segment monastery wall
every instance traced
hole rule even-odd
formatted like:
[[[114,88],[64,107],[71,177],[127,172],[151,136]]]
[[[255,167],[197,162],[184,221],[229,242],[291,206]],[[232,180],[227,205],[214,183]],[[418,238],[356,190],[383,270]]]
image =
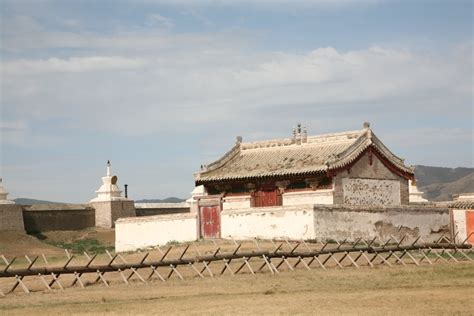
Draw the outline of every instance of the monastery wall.
[[[452,220],[453,230],[456,234],[457,232],[456,238],[456,242],[460,242],[464,241],[467,237],[467,235],[466,214],[467,210],[461,209],[454,209],[450,212],[452,212]]]
[[[132,200],[119,200],[115,201],[106,201],[92,202],[91,205],[95,210],[95,224],[97,227],[108,228],[113,228],[115,225],[115,221],[120,218],[135,217],[136,213],[134,203]]]
[[[223,205],[223,210],[230,210],[239,209],[250,208],[251,206],[251,197],[249,193],[248,195],[228,196],[224,197],[222,205]]]
[[[94,209],[86,205],[58,204],[40,204],[42,205],[23,206],[23,214],[25,230],[29,233],[52,231],[81,230],[96,226],[95,225],[95,213]]]
[[[130,217],[135,215],[135,208],[132,201],[114,201],[112,202],[97,202],[93,204],[43,204],[27,206],[14,204],[0,204],[0,231],[15,230],[26,231],[28,233],[34,233],[48,231],[54,231],[81,230],[96,226],[97,217],[108,225],[113,226],[112,222],[121,217]],[[162,203],[162,205],[151,205],[147,203],[136,209],[136,215],[141,216],[190,213],[190,206],[186,203]],[[101,211],[101,207],[106,209]]]
[[[132,251],[139,249],[143,249],[160,245],[164,245],[170,242],[184,242],[193,241],[198,238],[197,227],[197,214],[175,214],[173,215],[164,215],[117,219],[115,226],[115,249],[117,252]]]
[[[21,205],[13,204],[0,204],[0,231],[24,231],[24,225],[23,214]]]
[[[309,191],[305,191],[287,192],[283,193],[282,198],[283,206],[290,206],[310,204],[334,204],[334,189],[320,189],[322,190]]]
[[[283,206],[297,206],[313,204],[333,204],[334,198],[334,192],[332,189],[328,189],[316,190],[312,191],[309,189],[306,191],[302,191],[286,192],[282,194],[282,202]],[[246,195],[241,195],[227,196],[223,198],[223,210],[240,210],[244,209],[251,208],[251,198],[250,194]]]
[[[185,202],[181,203],[135,203],[136,216],[144,216],[163,215],[183,213],[190,213],[190,204]]]
[[[378,158],[374,153],[372,156],[372,165],[370,165],[369,154],[365,153],[351,168],[350,171],[344,171],[336,175],[334,179],[334,204],[378,206],[386,206],[405,205],[409,203],[409,198],[408,181],[402,177],[395,174],[386,167]]]
[[[449,208],[414,206],[384,207],[369,207],[326,206],[316,205],[314,213],[314,230],[316,239],[355,240],[358,238],[369,239],[376,237],[382,240],[386,240],[392,236],[399,239],[406,235],[408,240],[415,240],[419,235],[425,242],[434,241],[441,237],[443,233],[449,235],[450,231],[449,226]]]
[[[310,239],[314,237],[313,209],[313,205],[300,205],[302,206],[282,207],[270,207],[246,209],[226,211],[221,212],[221,234],[222,238],[246,239],[255,238],[269,239],[274,238],[305,239]]]
[[[278,238],[299,239],[335,240],[340,241],[345,240],[352,241],[359,238],[370,239],[376,237],[380,240],[387,240],[392,236],[400,240],[404,235],[407,241],[412,241],[419,237],[428,242],[436,240],[444,234],[450,236],[450,222],[449,209],[445,207],[423,206],[371,207],[351,207],[339,205],[301,205],[295,206],[267,207],[235,210],[223,210],[220,214],[220,235],[224,238],[245,239],[259,238],[266,239]],[[198,218],[196,213],[183,214],[163,215],[119,219],[116,223],[116,251],[129,251],[161,245],[171,242],[186,242],[200,239]]]
[[[451,209],[452,222],[452,226],[453,232],[456,236],[456,242],[463,243],[466,239],[469,244],[474,245],[474,210],[464,209]]]

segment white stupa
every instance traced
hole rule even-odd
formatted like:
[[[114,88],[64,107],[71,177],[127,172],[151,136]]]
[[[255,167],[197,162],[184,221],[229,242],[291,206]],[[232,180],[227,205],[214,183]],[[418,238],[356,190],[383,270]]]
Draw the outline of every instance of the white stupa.
[[[424,202],[428,202],[428,200],[422,197],[422,196],[424,192],[419,191],[417,187],[416,182],[414,182],[411,180],[409,180],[409,202],[419,203]]]
[[[110,161],[107,161],[107,171],[106,176],[102,177],[102,181],[103,183],[100,188],[96,192],[98,196],[89,202],[97,202],[118,201],[128,201],[127,198],[121,196],[122,192],[117,185],[118,176],[111,176],[111,165]]]
[[[191,197],[185,201],[188,203],[196,203],[196,201],[195,197],[203,196],[206,195],[206,191],[204,185],[200,185],[196,187],[195,187],[191,193]]]
[[[0,178],[0,204],[15,204],[15,202],[7,199],[9,192],[7,192],[2,184],[2,178]]]

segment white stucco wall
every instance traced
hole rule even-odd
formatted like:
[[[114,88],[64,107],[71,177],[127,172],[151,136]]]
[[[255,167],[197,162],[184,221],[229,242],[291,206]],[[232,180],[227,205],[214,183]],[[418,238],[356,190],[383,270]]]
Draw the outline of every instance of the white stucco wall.
[[[240,196],[227,196],[223,198],[223,210],[243,209],[252,207],[251,206],[251,196],[249,195],[244,195]]]
[[[342,178],[343,196],[343,204],[350,205],[385,206],[393,206],[401,204],[400,189],[400,182],[397,180],[386,180],[364,179]]]
[[[193,241],[197,239],[197,218],[196,214],[175,214],[164,216],[164,215],[129,218],[118,219],[115,224],[115,238],[116,236],[115,247],[117,252],[130,251],[166,244],[171,241],[184,242]]]
[[[333,193],[334,193],[333,189],[326,189],[324,190],[308,191],[286,192],[282,194],[282,202],[283,206],[307,205],[312,204],[333,204]],[[223,210],[240,210],[252,207],[251,206],[251,195],[242,195],[240,196],[227,196],[223,198]]]
[[[333,193],[334,193],[333,189],[328,189],[324,190],[308,191],[288,192],[284,193],[282,197],[283,206],[303,205],[314,204],[333,204]]]
[[[466,213],[466,209],[454,209],[452,210],[453,218],[453,224],[454,234],[458,234],[456,236],[456,242],[464,242],[467,237]]]
[[[295,207],[267,207],[226,211],[221,212],[221,237],[226,238],[245,239],[254,237],[265,239],[278,238],[301,239],[310,239],[314,237],[313,205],[304,205]]]
[[[400,238],[406,234],[408,240],[413,240],[419,236],[426,241],[431,241],[435,240],[441,236],[443,232],[449,232],[449,211],[428,210],[403,208],[393,209],[386,209],[382,208],[369,210],[360,209],[333,209],[321,207],[316,207],[314,214],[315,239],[354,240],[358,238],[369,239],[376,237],[382,240],[387,240],[391,235]]]
[[[385,242],[391,235],[399,239],[403,236],[407,236],[406,242],[421,236],[426,242],[437,240],[443,233],[449,234],[449,226],[450,216],[447,208],[403,206],[395,207],[352,207],[328,205],[299,205],[293,206],[250,208],[235,210],[222,210],[221,215],[221,238],[250,239],[255,238],[270,239],[275,238],[333,240],[341,241],[345,239],[354,240],[361,238],[368,240],[376,237]],[[171,241],[184,242],[196,240],[198,236],[197,214],[174,214],[120,219],[116,221],[116,251],[131,251],[165,244]],[[465,230],[465,218],[463,211],[454,217]]]

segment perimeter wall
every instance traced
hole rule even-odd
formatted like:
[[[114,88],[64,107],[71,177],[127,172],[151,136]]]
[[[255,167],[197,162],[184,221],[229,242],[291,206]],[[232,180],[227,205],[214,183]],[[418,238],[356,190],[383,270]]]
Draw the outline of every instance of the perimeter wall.
[[[221,238],[246,239],[256,238],[269,239],[276,238],[330,240],[355,240],[359,238],[368,239],[378,238],[385,241],[391,237],[398,239],[413,240],[420,237],[426,242],[435,241],[445,234],[449,236],[450,232],[449,225],[450,217],[448,208],[428,206],[370,207],[351,207],[335,205],[304,205],[300,206],[286,206],[231,210],[225,210],[221,212]],[[200,238],[198,216],[193,213],[188,215],[177,215],[155,216],[136,218],[124,218],[116,221],[116,251],[127,251],[160,245],[176,241],[191,241]]]

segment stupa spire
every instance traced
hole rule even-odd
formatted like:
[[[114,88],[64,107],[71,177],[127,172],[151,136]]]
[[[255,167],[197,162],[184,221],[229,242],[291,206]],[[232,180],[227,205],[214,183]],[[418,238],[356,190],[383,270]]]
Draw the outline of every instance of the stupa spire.
[[[109,159],[107,162],[107,176],[111,176],[111,164]]]

